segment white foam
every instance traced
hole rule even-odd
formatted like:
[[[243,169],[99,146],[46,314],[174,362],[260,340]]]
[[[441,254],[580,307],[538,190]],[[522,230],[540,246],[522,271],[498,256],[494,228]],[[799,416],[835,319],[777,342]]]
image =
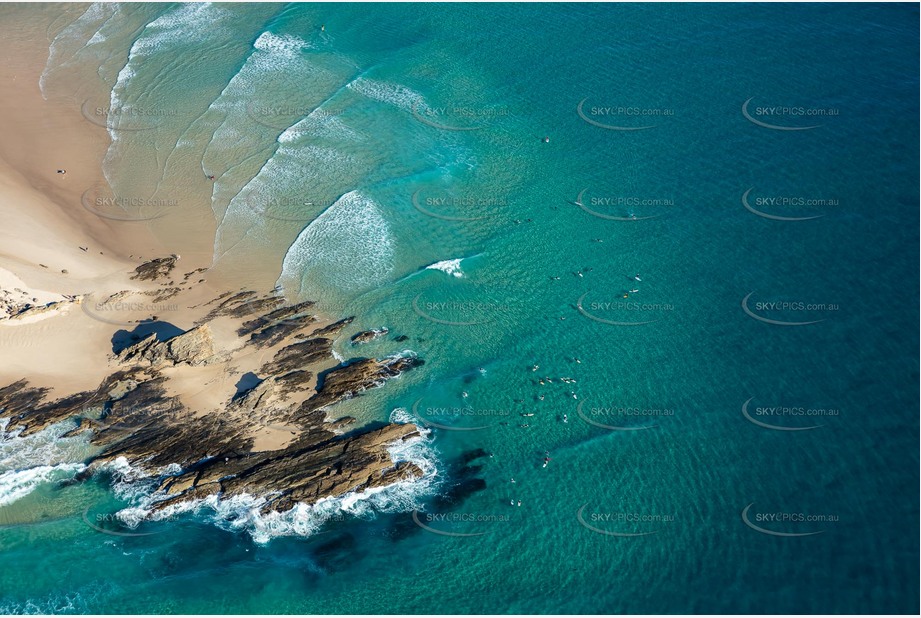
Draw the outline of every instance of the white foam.
[[[402,85],[360,77],[347,84],[348,88],[368,98],[389,104],[411,112],[413,107],[424,103],[424,97],[419,93]]]
[[[390,228],[379,205],[373,200],[356,191],[352,191],[339,198],[336,202],[304,228],[286,253],[281,274],[277,283],[286,289],[300,290],[302,279],[328,285],[342,292],[353,292],[370,287],[383,281],[392,271],[394,250]]]
[[[70,64],[80,52],[92,46],[105,42],[106,38],[101,31],[102,27],[119,11],[119,5],[112,3],[97,2],[92,4],[75,20],[56,35],[49,47],[49,55],[45,66],[39,78],[39,85],[43,98],[48,99],[47,84],[50,75]]]
[[[43,484],[72,478],[86,468],[83,464],[75,463],[65,463],[52,466],[41,466],[19,470],[12,470],[0,473],[0,506],[8,505],[26,496],[39,486]]]
[[[15,429],[10,432],[5,432],[9,422],[7,418],[0,421],[0,472],[26,469],[41,466],[53,466],[65,463],[71,463],[84,460],[91,451],[85,435],[81,435],[65,438],[60,437],[75,427],[73,422],[58,423],[28,436],[21,436],[21,430]]]
[[[274,538],[286,536],[309,536],[318,532],[328,521],[345,517],[372,519],[379,513],[399,513],[421,508],[421,499],[431,494],[439,477],[438,460],[431,442],[430,431],[420,428],[418,436],[392,444],[386,449],[394,464],[411,461],[423,472],[420,478],[402,481],[386,486],[348,493],[342,496],[325,498],[312,505],[298,504],[286,512],[260,512],[272,495],[262,497],[244,494],[223,498],[216,495],[178,503],[154,512],[149,508],[153,501],[162,496],[150,494],[136,506],[120,510],[118,516],[127,526],[135,527],[145,520],[157,520],[172,519],[181,514],[190,513],[206,514],[211,522],[225,529],[247,532],[258,543],[266,543]],[[390,421],[400,423],[413,422],[412,417],[404,408],[392,411]]]
[[[425,267],[426,270],[438,270],[452,276],[459,278],[465,276],[461,268],[461,263],[464,258],[455,259],[445,260],[437,262]]]
[[[287,34],[278,35],[267,31],[262,33],[252,46],[257,49],[279,55],[292,57],[300,54],[303,50],[312,47],[307,42],[296,36]]]

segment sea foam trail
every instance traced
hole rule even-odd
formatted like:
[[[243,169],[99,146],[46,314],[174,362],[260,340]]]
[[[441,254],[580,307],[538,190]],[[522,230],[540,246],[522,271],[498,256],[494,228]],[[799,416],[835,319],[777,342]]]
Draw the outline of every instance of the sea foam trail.
[[[73,478],[78,473],[85,469],[84,464],[74,463],[66,463],[53,466],[40,466],[23,470],[12,470],[0,473],[0,507],[10,504],[28,495],[40,485]]]
[[[81,53],[87,48],[104,42],[106,38],[100,31],[119,10],[119,5],[99,2],[92,4],[74,21],[57,34],[49,46],[49,57],[39,79],[39,87],[44,99],[49,98],[48,85],[51,76],[65,67],[79,61]]]
[[[450,259],[437,262],[425,267],[425,270],[438,270],[452,276],[459,278],[465,276],[461,268],[461,263],[464,258],[459,258],[457,259]]]
[[[26,496],[43,484],[70,479],[86,468],[82,463],[91,449],[83,437],[61,438],[62,435],[73,428],[73,423],[61,423],[22,438],[16,430],[7,433],[8,419],[3,419],[0,423],[0,506],[7,505]]]
[[[214,524],[225,529],[249,533],[255,542],[264,544],[277,537],[290,536],[309,536],[315,534],[329,521],[339,521],[347,517],[370,519],[378,513],[399,513],[421,508],[423,499],[433,493],[440,476],[438,460],[433,446],[430,431],[420,428],[419,436],[392,444],[387,450],[394,463],[411,462],[423,472],[420,478],[402,481],[386,486],[322,499],[312,505],[299,504],[285,512],[261,513],[267,498],[243,494],[221,499],[218,495],[177,504],[153,513],[149,507],[158,494],[138,494],[137,505],[118,511],[118,518],[130,527],[135,527],[147,519],[156,520],[172,519],[181,514],[203,514]],[[391,414],[390,421],[398,423],[412,422],[412,417],[405,409],[397,408]],[[137,472],[129,470],[123,462],[118,466],[124,473],[138,478]]]
[[[120,69],[110,92],[109,107],[113,110],[120,110],[134,106],[147,107],[156,112],[177,112],[175,101],[162,100],[169,88],[189,87],[183,81],[183,76],[194,75],[214,52],[233,41],[234,13],[218,5],[204,3],[200,4],[182,4],[172,7],[147,24],[131,46],[127,61]],[[166,158],[176,144],[174,130],[180,127],[166,115],[166,120],[152,119],[153,125],[171,129],[151,133],[157,143],[151,144],[129,138],[115,127],[109,126],[111,143],[103,163],[103,172],[110,186],[117,189],[119,180],[130,181],[134,192],[149,193],[137,187],[148,187],[151,193],[159,183]],[[156,169],[159,173],[153,178],[146,172],[144,182],[124,175],[125,169],[140,167],[146,170]],[[159,77],[165,73],[176,76],[167,82]],[[188,53],[194,49],[203,50],[196,54]],[[189,100],[194,101],[194,90]]]
[[[373,200],[355,190],[342,196],[304,229],[289,249],[284,259],[282,271],[277,283],[287,290],[301,293],[304,280],[319,286],[326,285],[345,292],[359,291],[381,283],[392,272],[394,251],[391,231],[380,206]]]

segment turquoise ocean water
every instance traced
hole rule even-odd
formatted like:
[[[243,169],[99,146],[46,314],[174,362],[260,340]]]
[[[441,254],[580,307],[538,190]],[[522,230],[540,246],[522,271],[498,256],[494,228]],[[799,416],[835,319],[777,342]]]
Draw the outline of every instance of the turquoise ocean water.
[[[337,345],[342,356],[353,355],[346,338],[358,330],[386,326],[394,334],[368,345],[361,354],[384,356],[410,350],[427,360],[424,367],[335,409],[367,421],[412,420],[430,427],[426,438],[400,454],[424,465],[423,481],[283,520],[262,520],[241,503],[214,505],[131,527],[130,511],[146,490],[124,469],[82,484],[68,483],[87,453],[84,443],[53,431],[27,440],[7,434],[0,444],[0,610],[7,612],[182,613],[916,613],[918,609],[918,166],[918,8],[910,5],[231,5],[131,4],[3,9],[50,40],[42,93],[82,105],[91,122],[106,107],[113,142],[102,164],[113,193],[167,199],[204,174],[216,176],[212,194],[192,205],[215,217],[214,269],[244,269],[254,254],[278,266],[278,283],[292,299],[313,299],[335,316],[359,316]],[[100,534],[87,521],[130,535]]]

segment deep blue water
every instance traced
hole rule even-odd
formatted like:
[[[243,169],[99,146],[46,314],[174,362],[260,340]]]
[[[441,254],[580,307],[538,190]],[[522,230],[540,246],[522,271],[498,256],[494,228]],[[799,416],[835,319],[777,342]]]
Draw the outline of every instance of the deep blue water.
[[[103,477],[82,485],[35,483],[32,493],[0,508],[0,609],[8,611],[130,613],[918,613],[918,129],[918,7],[911,5],[722,4],[718,5],[308,5],[102,6],[55,21],[45,94],[175,111],[156,118],[157,132],[116,132],[105,166],[110,185],[164,196],[202,169],[218,176],[209,204],[217,220],[215,269],[240,269],[255,252],[278,265],[279,282],[291,297],[316,299],[331,314],[359,316],[339,347],[356,331],[384,325],[409,340],[381,339],[365,350],[380,357],[409,349],[426,359],[425,367],[336,409],[369,421],[409,418],[432,427],[428,441],[413,453],[433,466],[427,482],[331,517],[320,526],[266,532],[237,512],[204,510],[141,526],[151,536],[111,537],[86,526],[84,513],[117,512],[126,496]],[[36,447],[11,439],[0,462],[9,476],[34,467]],[[56,7],[15,10],[9,17],[46,24]],[[67,76],[84,72],[98,80],[78,92]],[[486,481],[482,491],[451,493],[472,478]],[[475,448],[493,454],[464,465],[462,456]]]

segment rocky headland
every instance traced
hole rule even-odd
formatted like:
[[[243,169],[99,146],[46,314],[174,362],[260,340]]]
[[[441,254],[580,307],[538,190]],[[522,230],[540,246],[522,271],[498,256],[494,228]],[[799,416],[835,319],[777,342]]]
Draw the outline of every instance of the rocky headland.
[[[155,511],[177,503],[217,495],[220,499],[243,494],[263,497],[265,511],[285,511],[297,504],[311,504],[323,498],[380,487],[421,476],[422,471],[410,461],[392,461],[388,451],[393,445],[420,436],[414,424],[380,423],[358,427],[352,417],[337,418],[328,410],[338,402],[356,396],[424,363],[420,358],[404,354],[383,358],[357,357],[338,363],[332,355],[333,340],[352,319],[324,323],[312,310],[312,303],[287,304],[279,295],[243,290],[225,293],[197,307],[199,315],[185,331],[154,317],[137,321],[133,332],[112,333],[111,372],[96,388],[54,399],[48,387],[31,385],[27,376],[0,389],[0,419],[7,419],[6,431],[29,435],[61,422],[75,423],[69,435],[86,434],[94,451],[81,478],[85,479],[120,458],[158,481],[150,508]],[[177,255],[145,262],[136,271],[136,278],[154,283],[168,277],[175,266]],[[124,291],[110,296],[107,301],[152,293]],[[205,394],[196,398],[185,394],[190,383]],[[192,288],[177,287],[177,295]]]

